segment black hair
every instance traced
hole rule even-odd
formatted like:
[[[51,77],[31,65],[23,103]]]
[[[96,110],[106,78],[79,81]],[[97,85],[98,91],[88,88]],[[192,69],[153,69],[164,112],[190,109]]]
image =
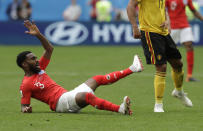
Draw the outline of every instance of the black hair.
[[[16,60],[18,66],[22,68],[22,64],[26,58],[26,55],[33,52],[29,51],[24,51],[20,53],[19,53]]]

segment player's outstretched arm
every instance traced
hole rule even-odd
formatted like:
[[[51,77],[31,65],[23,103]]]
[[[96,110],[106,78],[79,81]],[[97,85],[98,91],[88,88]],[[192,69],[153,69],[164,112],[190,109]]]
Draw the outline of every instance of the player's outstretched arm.
[[[203,21],[203,16],[195,9],[193,10],[192,11],[194,16],[200,20]]]
[[[137,16],[135,15],[139,13],[136,12],[136,8],[138,4],[138,1],[136,0],[129,0],[129,2],[127,6],[127,13],[129,20],[132,25],[133,30],[133,34],[134,38],[141,38],[141,34],[139,30],[138,26],[136,22],[136,18]]]
[[[27,34],[29,34],[37,37],[40,41],[42,45],[45,50],[44,54],[43,55],[45,58],[49,60],[50,58],[51,60],[51,56],[54,48],[53,47],[51,43],[43,36],[34,22],[35,21],[30,22],[29,20],[25,20],[24,22],[24,26],[29,30],[24,32]]]
[[[21,104],[21,112],[24,113],[32,113],[32,107],[31,106],[26,104],[25,106],[25,104]]]

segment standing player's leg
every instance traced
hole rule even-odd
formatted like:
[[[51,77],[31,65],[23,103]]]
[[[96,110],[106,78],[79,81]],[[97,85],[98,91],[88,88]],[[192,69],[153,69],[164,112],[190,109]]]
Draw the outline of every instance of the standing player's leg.
[[[166,70],[167,64],[166,66],[165,47],[165,40],[164,36],[161,35],[156,33],[146,32],[142,31],[141,34],[142,34],[142,38],[141,38],[145,56],[146,58],[147,64],[151,64],[155,65],[156,71],[154,78],[154,87],[155,99],[154,112],[164,112],[163,107],[163,97],[165,88]]]
[[[180,43],[183,44],[186,50],[186,54],[187,66],[187,74],[186,81],[188,82],[193,81],[197,81],[196,79],[192,77],[193,70],[194,66],[194,51],[193,44],[192,42],[194,41],[194,37],[193,36],[191,27],[189,27],[181,29],[180,34]]]
[[[186,95],[183,90],[182,84],[183,86],[183,80],[184,72],[182,68],[183,66],[183,64],[181,60],[182,57],[173,40],[170,36],[169,34],[166,38],[167,38],[167,49],[166,53],[167,55],[167,59],[170,64],[172,68],[171,75],[172,73],[172,77],[174,84],[175,88],[172,93],[172,97],[173,96],[180,99],[184,105],[191,107],[192,106],[192,102],[191,101]]]
[[[155,101],[154,112],[164,112],[163,107],[163,99],[165,87],[166,74],[167,64],[160,64],[158,65],[159,64],[155,65],[156,69],[156,72],[154,78],[154,83],[155,97]]]
[[[172,78],[174,82],[175,89],[172,92],[172,96],[176,97],[176,98],[180,99],[183,104],[188,107],[192,107],[193,105],[192,106],[192,101],[187,97],[186,93],[184,93],[182,85],[183,85],[183,79],[184,73],[182,69],[183,65],[182,61],[180,60],[182,59],[170,59],[169,62],[171,65],[173,69],[172,70]]]
[[[194,49],[192,43],[192,41],[187,41],[189,42],[184,42],[183,44],[185,47],[186,51],[187,65],[187,75],[186,80],[187,82],[194,81],[198,81],[196,79],[192,77],[193,70],[194,66]]]

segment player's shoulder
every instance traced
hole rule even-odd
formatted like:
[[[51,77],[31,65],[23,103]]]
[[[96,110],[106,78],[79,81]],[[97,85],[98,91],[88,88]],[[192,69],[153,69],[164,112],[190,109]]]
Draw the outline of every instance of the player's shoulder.
[[[25,77],[25,75],[21,83],[20,88],[29,88],[30,86],[30,84],[32,84],[34,79],[31,77]]]
[[[22,82],[20,86],[20,90],[26,90],[30,87],[26,85],[28,85],[27,82]]]

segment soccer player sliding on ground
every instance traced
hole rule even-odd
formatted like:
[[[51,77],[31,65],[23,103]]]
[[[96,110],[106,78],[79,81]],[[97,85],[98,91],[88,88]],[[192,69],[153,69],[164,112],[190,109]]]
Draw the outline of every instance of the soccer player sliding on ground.
[[[130,98],[127,96],[125,96],[121,105],[117,105],[110,102],[106,100],[99,98],[94,95],[95,90],[101,85],[105,85],[113,83],[120,79],[125,77],[135,72],[141,72],[143,69],[142,63],[137,55],[134,56],[134,60],[132,65],[128,68],[121,71],[114,72],[104,75],[98,75],[91,78],[77,87],[71,91],[68,91],[57,84],[46,74],[45,70],[48,65],[50,61],[53,50],[54,49],[50,42],[41,34],[38,28],[34,23],[27,20],[24,22],[24,26],[28,29],[25,33],[35,36],[39,39],[45,51],[39,61],[37,58],[32,52],[28,51],[24,51],[20,53],[17,57],[17,62],[18,66],[24,70],[25,74],[20,87],[20,92],[22,96],[21,101],[21,111],[24,113],[32,113],[32,108],[30,102],[31,97],[46,103],[50,106],[50,109],[56,112],[79,112],[80,110],[88,105],[91,105],[96,108],[101,110],[105,110],[114,112],[118,112],[122,114],[129,115],[133,114],[130,108]]]

